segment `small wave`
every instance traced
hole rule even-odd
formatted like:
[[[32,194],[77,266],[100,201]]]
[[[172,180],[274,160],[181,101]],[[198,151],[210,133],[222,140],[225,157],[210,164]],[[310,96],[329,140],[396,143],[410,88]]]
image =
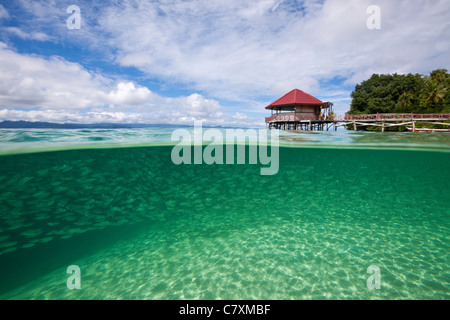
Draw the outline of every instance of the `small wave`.
[[[109,138],[101,137],[88,137],[88,140],[91,141],[99,141],[110,140]]]
[[[46,140],[38,137],[37,137],[26,135],[19,135],[21,136],[16,136],[8,140],[8,142],[18,143],[27,142],[35,142],[42,141]]]

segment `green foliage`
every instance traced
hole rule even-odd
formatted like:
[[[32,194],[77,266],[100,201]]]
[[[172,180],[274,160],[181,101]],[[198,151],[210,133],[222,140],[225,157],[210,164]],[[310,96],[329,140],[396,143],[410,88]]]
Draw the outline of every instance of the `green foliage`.
[[[373,74],[371,78],[357,85],[351,95],[352,99],[350,110],[347,114],[365,114],[388,113],[433,113],[450,112],[450,75],[446,69],[438,69],[431,72],[429,76],[423,76],[419,74],[413,74],[401,75],[395,74],[391,75],[377,74]]]

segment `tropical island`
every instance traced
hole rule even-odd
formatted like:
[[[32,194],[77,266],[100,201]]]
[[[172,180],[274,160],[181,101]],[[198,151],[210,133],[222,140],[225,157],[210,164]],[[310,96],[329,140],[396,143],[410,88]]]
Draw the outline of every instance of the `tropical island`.
[[[412,74],[402,75],[396,74],[373,74],[370,79],[364,81],[356,86],[351,95],[352,99],[350,110],[347,115],[371,114],[384,113],[415,113],[419,114],[446,113],[450,113],[450,75],[446,69],[436,69],[428,75]],[[378,126],[359,127],[360,130],[377,131],[382,129]],[[400,126],[386,128],[386,131],[405,131],[405,127]],[[444,128],[445,126],[437,124],[426,124],[427,127],[434,128]],[[423,124],[418,124],[418,127],[423,126]]]
[[[349,111],[343,116],[335,116],[332,102],[324,102],[301,90],[295,89],[289,92],[266,107],[266,109],[271,111],[271,115],[265,118],[266,128],[271,129],[302,131],[312,131],[335,130],[339,127],[344,127],[348,130],[379,131],[407,131],[420,132],[424,131],[441,132],[448,132],[450,123],[450,75],[446,69],[436,69],[426,76],[410,73],[405,75],[393,74],[373,74],[370,79],[356,85],[351,95],[352,100]]]

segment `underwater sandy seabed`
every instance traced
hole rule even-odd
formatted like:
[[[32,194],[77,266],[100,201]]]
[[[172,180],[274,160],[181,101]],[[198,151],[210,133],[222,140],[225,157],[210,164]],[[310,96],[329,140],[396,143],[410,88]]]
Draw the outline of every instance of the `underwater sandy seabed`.
[[[260,176],[261,165],[174,165],[170,160],[171,147],[153,147],[74,150],[0,156],[0,278],[2,299],[450,299],[450,293],[450,218],[450,153],[417,151],[311,148],[280,148],[280,170],[275,176]],[[69,265],[79,265],[81,272],[81,290],[68,290],[66,283],[70,275],[65,272]],[[367,267],[377,265],[381,275],[381,289],[367,289]]]

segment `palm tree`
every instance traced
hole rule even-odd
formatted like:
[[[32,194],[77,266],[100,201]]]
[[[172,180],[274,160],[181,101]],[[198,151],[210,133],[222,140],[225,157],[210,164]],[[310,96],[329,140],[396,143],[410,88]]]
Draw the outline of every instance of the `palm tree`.
[[[444,100],[448,90],[448,80],[450,77],[446,69],[439,69],[432,71],[429,77],[426,77],[426,82],[428,82],[428,86],[429,94],[427,99],[436,103],[438,103]]]
[[[436,104],[443,102],[446,96],[448,89],[444,82],[440,82],[430,77],[425,77],[424,85],[421,91],[421,104],[426,108],[432,107],[433,103]]]
[[[430,79],[439,83],[442,83],[446,81],[449,77],[448,71],[445,69],[436,69],[430,73]]]
[[[406,111],[412,104],[414,97],[413,93],[409,92],[404,92],[404,93],[400,95],[397,103],[398,107],[402,110]]]

